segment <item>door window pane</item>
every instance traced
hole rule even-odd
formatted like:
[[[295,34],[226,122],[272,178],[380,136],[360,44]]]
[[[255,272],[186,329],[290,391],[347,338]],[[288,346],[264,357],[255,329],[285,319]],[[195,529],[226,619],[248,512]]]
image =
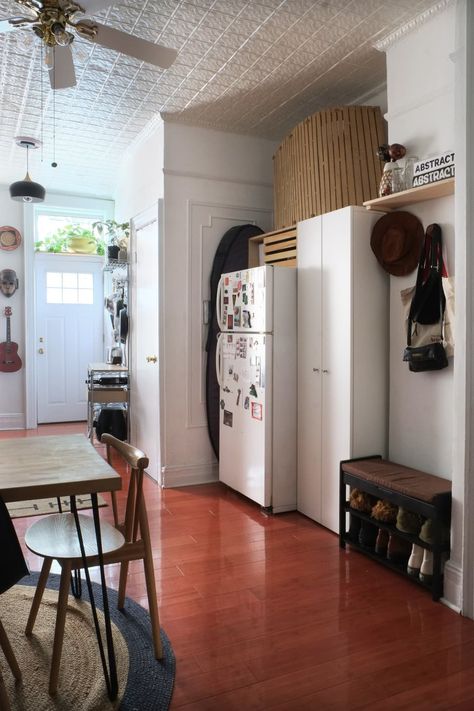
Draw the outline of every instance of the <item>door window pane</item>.
[[[94,303],[93,280],[93,273],[53,272],[46,272],[46,302],[52,304],[88,304],[92,305]]]

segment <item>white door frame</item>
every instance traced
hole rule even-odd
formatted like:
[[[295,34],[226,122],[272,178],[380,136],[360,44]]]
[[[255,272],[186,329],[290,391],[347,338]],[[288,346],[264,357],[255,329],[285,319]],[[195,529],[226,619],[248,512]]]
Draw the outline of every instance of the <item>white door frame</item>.
[[[24,260],[24,282],[25,310],[24,317],[25,329],[24,333],[25,353],[25,429],[33,429],[37,427],[37,406],[36,399],[37,383],[36,360],[35,287],[34,256],[34,243],[36,239],[36,216],[39,212],[44,210],[68,212],[72,215],[77,214],[83,216],[89,215],[105,220],[113,217],[114,201],[89,197],[63,195],[48,193],[45,202],[40,204],[25,204],[23,214],[24,236],[23,246]]]
[[[136,266],[137,262],[137,232],[153,222],[157,222],[158,240],[158,299],[159,319],[158,342],[159,384],[159,394],[158,398],[159,412],[160,469],[158,483],[161,487],[163,482],[163,470],[166,463],[165,438],[164,375],[165,371],[164,324],[164,312],[163,243],[163,200],[159,199],[156,204],[140,213],[131,219],[130,244],[130,251],[131,257],[130,262],[129,305],[131,317],[130,322],[130,336],[129,369],[131,385],[131,393],[130,428],[133,443],[134,422],[133,401],[133,390],[135,361],[137,349],[137,340],[138,336],[135,326],[134,309],[137,302],[136,296],[137,280]]]

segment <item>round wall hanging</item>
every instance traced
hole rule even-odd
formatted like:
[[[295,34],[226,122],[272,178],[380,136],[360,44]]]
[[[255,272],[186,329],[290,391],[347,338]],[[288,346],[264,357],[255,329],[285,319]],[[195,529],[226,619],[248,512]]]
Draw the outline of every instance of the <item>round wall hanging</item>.
[[[13,250],[17,248],[21,243],[21,237],[20,233],[16,228],[9,226],[0,227],[0,249],[5,250]]]

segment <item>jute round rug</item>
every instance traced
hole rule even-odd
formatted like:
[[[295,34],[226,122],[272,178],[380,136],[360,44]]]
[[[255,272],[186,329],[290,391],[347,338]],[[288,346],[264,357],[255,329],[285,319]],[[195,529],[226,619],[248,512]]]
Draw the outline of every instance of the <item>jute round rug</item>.
[[[117,610],[117,593],[109,587],[108,596],[113,626],[114,647],[116,652],[119,687],[118,699],[111,703],[107,695],[85,582],[83,586],[83,599],[78,601],[70,595],[57,695],[52,700],[47,691],[54,632],[59,576],[50,575],[32,636],[27,638],[24,631],[38,577],[36,573],[27,577],[18,585],[0,596],[0,615],[23,674],[22,683],[16,684],[2,652],[0,650],[0,665],[13,711],[166,711],[169,707],[173,689],[175,670],[175,658],[167,635],[161,630],[164,658],[159,661],[154,659],[149,615],[147,611],[127,597],[124,613]],[[103,609],[100,585],[93,583],[94,596],[98,610]]]

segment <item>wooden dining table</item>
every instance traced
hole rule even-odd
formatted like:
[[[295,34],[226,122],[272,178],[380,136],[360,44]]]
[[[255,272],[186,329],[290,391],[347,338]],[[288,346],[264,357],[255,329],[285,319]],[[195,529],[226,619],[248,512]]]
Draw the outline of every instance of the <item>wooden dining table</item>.
[[[121,477],[104,459],[83,434],[44,436],[0,440],[0,495],[5,502],[13,502],[54,497],[71,497],[71,509],[76,495],[91,495],[93,513],[96,523],[99,519],[97,493],[102,492],[110,492],[120,490],[122,485]],[[118,688],[104,568],[102,560],[100,566],[102,595],[109,666],[108,670],[103,656],[104,673],[110,698],[116,698]],[[101,545],[100,526],[96,525],[95,529],[99,551]],[[100,632],[96,625],[99,646],[103,647]],[[87,575],[89,594],[91,598],[91,586]],[[87,572],[87,565],[84,559],[84,567]],[[95,606],[92,594],[91,605]]]

